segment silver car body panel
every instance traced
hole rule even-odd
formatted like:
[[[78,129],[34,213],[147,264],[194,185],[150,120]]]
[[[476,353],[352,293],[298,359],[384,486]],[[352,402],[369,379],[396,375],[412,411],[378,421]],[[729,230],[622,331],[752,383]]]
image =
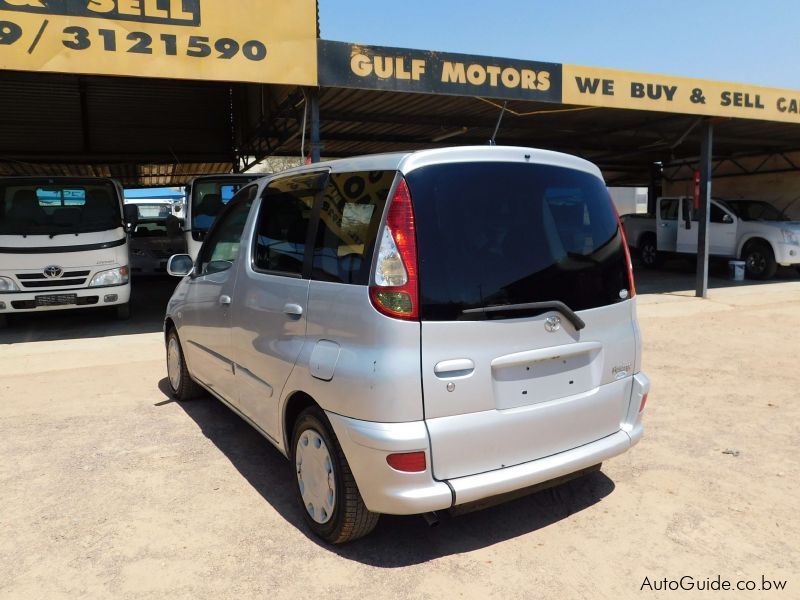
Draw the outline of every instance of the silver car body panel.
[[[312,281],[309,295],[307,340],[286,390],[285,397],[298,390],[307,391],[313,398],[324,397],[323,409],[360,420],[379,422],[409,422],[423,420],[422,388],[419,376],[420,344],[420,323],[395,320],[379,314],[370,304],[367,287]],[[333,341],[341,347],[333,376],[327,381],[313,376],[314,365],[311,359],[320,340]]]
[[[640,372],[641,341],[633,299],[578,313],[587,327],[578,332],[562,317],[562,326],[549,332],[544,323],[558,313],[547,313],[531,318],[463,322],[403,321],[383,316],[372,306],[366,286],[331,283],[256,271],[252,264],[254,232],[263,188],[277,178],[327,169],[332,172],[395,170],[405,174],[432,164],[459,162],[527,162],[576,169],[602,178],[596,166],[576,157],[529,148],[469,147],[346,159],[297,168],[263,180],[244,231],[240,256],[224,281],[217,282],[217,298],[192,291],[198,280],[187,277],[177,288],[167,312],[178,328],[191,375],[239,411],[285,454],[291,431],[283,426],[287,404],[298,392],[310,396],[327,414],[368,508],[378,513],[409,514],[437,510],[544,482],[594,465],[628,449],[642,437],[640,406],[650,382]],[[428,469],[420,473],[400,473],[387,464],[388,453],[425,451]],[[229,308],[212,305],[221,293],[233,297]],[[211,369],[221,378],[223,385],[208,380]],[[211,316],[190,315],[205,305]]]
[[[587,325],[578,332],[565,319],[558,330],[551,332],[544,327],[548,317],[558,317],[557,313],[547,313],[532,318],[471,322],[422,321],[422,373],[425,413],[432,442],[434,475],[443,480],[506,467],[543,457],[591,442],[617,432],[627,410],[636,348],[629,301],[578,313]],[[476,365],[468,374],[435,373],[438,364],[455,359],[468,359]]]
[[[415,514],[445,509],[539,484],[598,464],[624,452],[640,441],[643,431],[639,409],[643,395],[649,392],[650,382],[643,374],[636,374],[629,385],[633,389],[629,399],[630,408],[619,430],[599,440],[555,454],[513,466],[468,476],[441,481],[435,479],[429,470],[421,473],[400,473],[386,467],[386,456],[391,453],[424,450],[429,461],[431,453],[424,422],[400,423],[379,423],[360,421],[332,413],[327,415],[346,456],[367,507],[374,512],[390,514]]]

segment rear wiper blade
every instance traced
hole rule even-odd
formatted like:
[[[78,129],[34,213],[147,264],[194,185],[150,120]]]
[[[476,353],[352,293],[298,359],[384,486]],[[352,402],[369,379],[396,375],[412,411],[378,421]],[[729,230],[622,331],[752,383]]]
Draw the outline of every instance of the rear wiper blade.
[[[585,328],[585,322],[570,308],[562,302],[558,301],[546,301],[540,302],[513,304],[482,307],[462,310],[462,314],[487,314],[516,311],[537,310],[553,310],[561,313],[578,331]]]

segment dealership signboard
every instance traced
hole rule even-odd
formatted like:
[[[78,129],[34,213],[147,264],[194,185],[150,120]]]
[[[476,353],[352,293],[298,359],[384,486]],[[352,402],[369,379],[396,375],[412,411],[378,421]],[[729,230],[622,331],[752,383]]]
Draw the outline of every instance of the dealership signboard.
[[[468,96],[499,100],[523,100],[577,107],[600,107],[800,123],[800,92],[679,77],[636,73],[556,63],[395,48],[318,40],[317,0],[0,0],[0,70],[108,75],[351,88]]]
[[[89,74],[307,85],[315,85],[317,80],[316,48],[317,22],[316,0],[0,0],[0,69]]]
[[[371,46],[319,40],[319,82],[322,86],[475,96],[504,100],[524,100],[572,105],[578,107],[603,107],[800,123],[800,92],[687,78],[635,73],[563,64]]]
[[[405,91],[553,102],[561,102],[561,64],[482,57],[469,55],[369,46],[320,40],[319,45],[319,78],[321,86],[344,87]]]
[[[657,111],[699,115],[800,123],[800,91],[783,90],[758,86],[670,76],[656,75],[569,65],[563,65],[563,103],[571,104],[615,108]]]

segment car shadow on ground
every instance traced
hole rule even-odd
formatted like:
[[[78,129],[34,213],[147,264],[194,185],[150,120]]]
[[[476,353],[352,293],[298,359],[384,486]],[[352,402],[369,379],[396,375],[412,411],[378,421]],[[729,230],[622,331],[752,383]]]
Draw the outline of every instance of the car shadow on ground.
[[[0,330],[0,345],[5,344],[72,339],[79,339],[158,332],[162,330],[166,305],[180,279],[169,277],[135,277],[132,281],[131,316],[129,320],[123,321],[116,320],[114,310],[110,308],[90,308],[14,314],[10,315],[8,327]]]
[[[397,568],[421,563],[445,556],[468,552],[537,531],[599,503],[614,490],[614,482],[601,472],[597,471],[561,485],[490,508],[451,518],[444,513],[439,527],[432,528],[419,516],[382,516],[376,529],[366,538],[341,546],[331,546],[312,536],[305,524],[303,515],[295,500],[293,472],[284,456],[241,418],[216,399],[205,397],[179,404],[189,417],[197,423],[203,433],[225,455],[248,482],[290,524],[298,529],[311,541],[347,559],[382,568]],[[156,406],[172,402],[168,382],[164,379],[157,385],[167,398]]]

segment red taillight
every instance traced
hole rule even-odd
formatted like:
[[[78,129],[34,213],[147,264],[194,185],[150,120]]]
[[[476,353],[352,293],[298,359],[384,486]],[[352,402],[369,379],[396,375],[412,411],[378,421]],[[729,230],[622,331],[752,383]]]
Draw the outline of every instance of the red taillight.
[[[641,413],[644,409],[648,398],[648,394],[646,392],[641,399],[639,411]]]
[[[609,199],[614,210],[622,240],[628,272],[629,286],[629,298],[633,298],[635,295],[635,290],[634,277],[631,257],[624,228],[615,204],[609,194]]]
[[[392,454],[387,456],[387,462],[393,469],[404,472],[424,472],[426,469],[426,459],[424,450],[416,452]]]
[[[416,320],[419,316],[417,259],[416,235],[413,208],[410,193],[405,180],[401,179],[391,200],[385,228],[377,245],[378,258],[374,280],[370,288],[370,297],[375,308],[385,315],[406,320]]]

